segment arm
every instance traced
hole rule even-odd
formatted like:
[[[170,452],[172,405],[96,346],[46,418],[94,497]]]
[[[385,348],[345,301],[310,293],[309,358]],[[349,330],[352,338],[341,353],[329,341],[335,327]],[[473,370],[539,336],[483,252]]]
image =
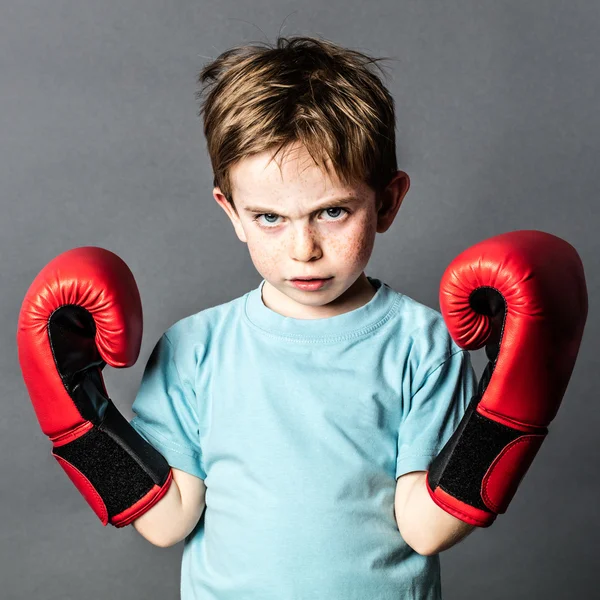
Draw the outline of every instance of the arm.
[[[475,526],[465,523],[440,508],[431,498],[425,483],[427,471],[414,471],[400,476],[397,480],[395,499],[395,515],[400,533],[405,541],[418,553],[427,556],[439,553],[451,547],[471,533]]]
[[[203,480],[197,477],[172,467],[173,481],[165,496],[144,514],[132,523],[135,529],[146,539],[154,545],[165,548],[173,545],[183,540],[194,528],[198,522],[205,507],[205,496],[206,488]]]

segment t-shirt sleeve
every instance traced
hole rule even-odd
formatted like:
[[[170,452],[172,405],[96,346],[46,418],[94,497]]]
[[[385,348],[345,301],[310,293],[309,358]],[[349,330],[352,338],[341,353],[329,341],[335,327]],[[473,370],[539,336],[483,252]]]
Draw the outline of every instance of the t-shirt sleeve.
[[[396,478],[411,471],[426,471],[433,460],[444,446],[458,426],[471,399],[477,391],[477,378],[473,369],[468,351],[460,349],[454,351],[426,374],[422,382],[417,383],[418,387],[411,397],[399,428],[396,470]]]
[[[189,372],[193,365],[188,364],[195,353],[188,351],[182,361],[176,350],[176,343],[165,332],[155,346],[146,365],[138,392],[132,406],[134,417],[131,421],[132,427],[163,455],[170,466],[204,479],[206,475],[203,466],[200,444],[198,407],[194,386],[193,373]]]

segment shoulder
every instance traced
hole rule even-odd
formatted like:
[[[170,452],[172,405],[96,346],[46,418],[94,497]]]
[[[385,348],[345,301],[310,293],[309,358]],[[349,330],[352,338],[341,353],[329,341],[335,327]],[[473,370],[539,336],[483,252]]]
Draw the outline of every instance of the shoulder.
[[[224,331],[236,326],[242,313],[245,299],[245,295],[224,303],[203,309],[198,312],[179,319],[168,328],[164,334],[175,348],[182,347],[199,346],[209,347],[216,336],[222,335]]]
[[[406,295],[402,295],[402,301],[398,310],[395,333],[401,346],[399,354],[405,354],[406,373],[412,382],[422,382],[435,370],[452,357],[458,358],[466,351],[456,344],[451,336],[441,313],[437,310]]]
[[[165,331],[156,344],[156,351],[163,349],[162,355],[168,359],[172,359],[181,375],[195,373],[200,365],[205,363],[212,348],[223,339],[223,335],[236,326],[243,307],[242,303],[244,296],[228,302],[201,310],[196,313],[183,317],[175,322]]]
[[[399,312],[404,335],[410,339],[412,351],[418,354],[434,354],[448,357],[461,349],[452,338],[441,313],[437,310],[414,299],[407,295],[403,295]]]

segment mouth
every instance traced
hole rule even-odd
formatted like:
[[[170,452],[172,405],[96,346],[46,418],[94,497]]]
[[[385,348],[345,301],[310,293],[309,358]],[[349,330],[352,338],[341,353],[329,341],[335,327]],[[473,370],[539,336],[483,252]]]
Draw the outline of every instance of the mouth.
[[[315,277],[317,278],[296,278],[290,280],[292,281],[321,281],[331,279],[332,277],[321,278]]]
[[[319,290],[327,286],[327,282],[333,278],[331,277],[318,279],[316,278],[305,279],[303,278],[295,278],[290,281],[291,285],[301,290],[308,292],[314,292]]]

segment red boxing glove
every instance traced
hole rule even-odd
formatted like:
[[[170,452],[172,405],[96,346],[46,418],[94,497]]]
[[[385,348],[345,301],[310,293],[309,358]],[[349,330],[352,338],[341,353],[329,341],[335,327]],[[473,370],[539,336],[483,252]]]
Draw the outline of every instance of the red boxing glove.
[[[450,263],[443,276],[440,287],[441,312],[452,338],[464,349],[475,350],[484,346],[489,361],[479,383],[478,392],[472,399],[456,431],[431,465],[426,479],[429,493],[438,506],[464,522],[481,527],[490,526],[498,514],[504,513],[548,432],[547,426],[556,415],[572,373],[582,337],[588,309],[587,292],[582,262],[574,247],[560,238],[542,231],[525,230],[506,233],[483,241],[464,251]]]
[[[150,509],[166,492],[172,480],[172,472],[164,457],[138,434],[116,408],[107,393],[102,375],[105,363],[117,368],[132,366],[138,358],[142,337],[142,308],[138,289],[131,271],[117,255],[98,247],[81,247],[63,253],[46,265],[33,281],[25,296],[18,319],[17,345],[22,374],[42,430],[53,442],[53,455],[103,523],[121,527],[127,525]]]

